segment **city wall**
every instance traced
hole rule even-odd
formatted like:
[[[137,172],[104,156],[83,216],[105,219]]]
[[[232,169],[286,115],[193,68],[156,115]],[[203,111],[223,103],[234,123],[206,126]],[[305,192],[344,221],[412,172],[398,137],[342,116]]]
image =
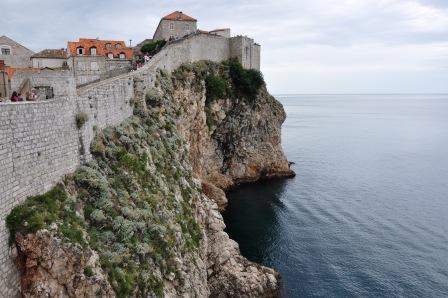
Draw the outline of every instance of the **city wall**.
[[[18,270],[13,263],[13,259],[8,242],[9,234],[5,225],[5,218],[15,206],[21,203],[28,197],[46,192],[66,175],[73,172],[80,165],[91,159],[89,149],[96,130],[120,124],[124,120],[132,115],[132,98],[141,97],[154,84],[157,68],[171,72],[182,64],[202,60],[221,61],[230,58],[229,38],[215,35],[199,34],[169,44],[150,60],[148,64],[138,70],[79,88],[76,93],[69,96],[62,96],[46,101],[0,104],[0,277],[0,297],[13,297],[19,295],[20,286]],[[82,111],[88,115],[88,120],[81,129],[76,128],[75,116]],[[137,88],[141,92],[136,95]]]

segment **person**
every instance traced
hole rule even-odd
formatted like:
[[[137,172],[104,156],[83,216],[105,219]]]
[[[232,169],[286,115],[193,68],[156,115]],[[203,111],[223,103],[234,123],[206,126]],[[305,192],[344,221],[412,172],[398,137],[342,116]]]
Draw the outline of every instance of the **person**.
[[[33,88],[31,91],[31,96],[30,100],[32,101],[36,101],[37,99],[38,98],[36,89]]]
[[[144,59],[145,65],[148,61],[149,63],[150,58],[149,58],[148,54],[145,54]]]
[[[18,93],[19,101],[23,101],[23,97],[21,93]]]
[[[15,91],[14,91],[11,96],[11,102],[17,102],[21,101],[21,100],[17,92]]]

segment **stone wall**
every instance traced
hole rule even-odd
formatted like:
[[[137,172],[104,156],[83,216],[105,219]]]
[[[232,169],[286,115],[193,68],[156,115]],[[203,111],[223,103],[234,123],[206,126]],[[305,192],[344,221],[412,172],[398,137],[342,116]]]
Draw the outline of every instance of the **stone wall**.
[[[22,202],[29,196],[35,195],[46,192],[66,174],[73,172],[81,163],[90,159],[89,145],[94,135],[94,129],[100,129],[110,125],[117,125],[132,114],[132,108],[129,102],[133,95],[133,85],[130,78],[122,78],[85,91],[80,97],[61,97],[48,101],[0,104],[0,253],[0,297],[13,297],[17,294],[19,289],[17,269],[12,263],[9,253],[8,239],[9,235],[5,225],[5,219],[13,207]],[[88,113],[89,120],[79,131],[75,124],[75,115],[80,112]]]
[[[244,68],[251,69],[255,69],[260,70],[260,45],[256,44],[253,39],[249,38],[245,36],[236,36],[229,39],[230,45],[230,55],[237,58]]]
[[[58,70],[44,69],[37,72],[35,71],[30,72],[29,70],[18,70],[14,75],[11,80],[11,89],[14,91],[20,92],[19,88],[26,79],[29,79],[31,87],[49,87],[53,88],[53,93],[55,97],[68,96],[76,96],[76,87],[75,80],[71,71],[67,70]]]
[[[182,64],[202,60],[222,61],[230,58],[229,39],[217,35],[199,34],[169,44],[156,55],[143,67],[133,72],[78,88],[76,95],[61,97],[46,101],[0,104],[0,277],[0,297],[13,297],[19,294],[19,282],[17,269],[11,261],[8,242],[9,235],[5,225],[5,218],[15,206],[21,203],[29,196],[37,195],[46,192],[65,175],[72,172],[81,164],[91,159],[89,148],[96,130],[109,126],[117,125],[132,114],[131,99],[141,97],[145,94],[134,94],[134,86],[141,84],[144,90],[153,86],[157,68],[172,71]],[[89,119],[79,131],[75,126],[75,115],[81,112],[87,113]]]
[[[197,29],[197,21],[183,21],[175,20],[177,21],[165,20],[162,19],[159,24],[154,35],[153,40],[163,40],[161,39],[169,40],[170,37],[177,38],[181,38],[187,35],[196,31]]]
[[[44,67],[53,68],[62,68],[67,61],[67,59],[63,58],[45,58],[41,57],[37,58],[38,57],[32,57],[31,59],[32,67],[35,68],[46,68]]]

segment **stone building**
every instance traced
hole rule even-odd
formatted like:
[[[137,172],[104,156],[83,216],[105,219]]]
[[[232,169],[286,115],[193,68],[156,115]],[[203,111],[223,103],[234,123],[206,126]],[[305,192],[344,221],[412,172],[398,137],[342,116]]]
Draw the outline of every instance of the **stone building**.
[[[176,40],[181,39],[193,34],[193,35],[204,34],[218,36],[224,38],[226,43],[229,44],[224,48],[228,49],[228,57],[233,58],[237,58],[244,68],[260,70],[260,56],[261,48],[259,44],[255,43],[253,39],[245,36],[239,36],[231,37],[231,31],[229,28],[217,29],[209,31],[199,30],[197,27],[197,20],[192,17],[187,15],[180,11],[175,11],[161,19],[154,34],[153,40],[159,40],[164,39],[168,41],[174,39]],[[138,49],[149,40],[146,40],[140,44]],[[199,47],[198,50],[202,50]]]
[[[197,31],[197,20],[185,14],[181,11],[176,11],[169,14],[161,19],[156,30],[154,34],[153,40],[163,40],[178,39]]]
[[[19,68],[27,68],[31,67],[31,63],[30,58],[35,53],[22,45],[6,36],[0,36],[0,60],[3,60],[7,67],[16,69]]]
[[[33,68],[50,68],[55,69],[60,68],[67,67],[67,61],[68,55],[66,49],[46,49],[42,51],[31,56],[31,63]]]
[[[245,36],[237,36],[229,39],[230,45],[230,56],[237,58],[244,68],[251,69],[255,69],[260,70],[260,54],[261,48],[259,44],[255,43],[253,39]]]
[[[118,75],[130,71],[133,54],[133,50],[125,45],[124,41],[89,39],[80,38],[78,42],[68,42],[67,51],[69,56],[67,62],[67,66],[73,73],[76,81],[76,85],[80,86]]]

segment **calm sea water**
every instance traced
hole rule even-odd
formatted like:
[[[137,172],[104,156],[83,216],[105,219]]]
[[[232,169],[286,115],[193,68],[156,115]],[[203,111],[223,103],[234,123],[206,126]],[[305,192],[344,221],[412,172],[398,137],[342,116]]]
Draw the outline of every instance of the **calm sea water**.
[[[283,275],[283,297],[448,297],[448,95],[342,95],[310,96],[309,95],[277,97],[284,104],[288,117],[283,127],[283,145],[289,160],[294,161],[297,175],[294,179],[269,181],[240,187],[229,193],[230,201],[225,219],[230,237],[239,243],[242,254],[251,260],[273,267]]]

